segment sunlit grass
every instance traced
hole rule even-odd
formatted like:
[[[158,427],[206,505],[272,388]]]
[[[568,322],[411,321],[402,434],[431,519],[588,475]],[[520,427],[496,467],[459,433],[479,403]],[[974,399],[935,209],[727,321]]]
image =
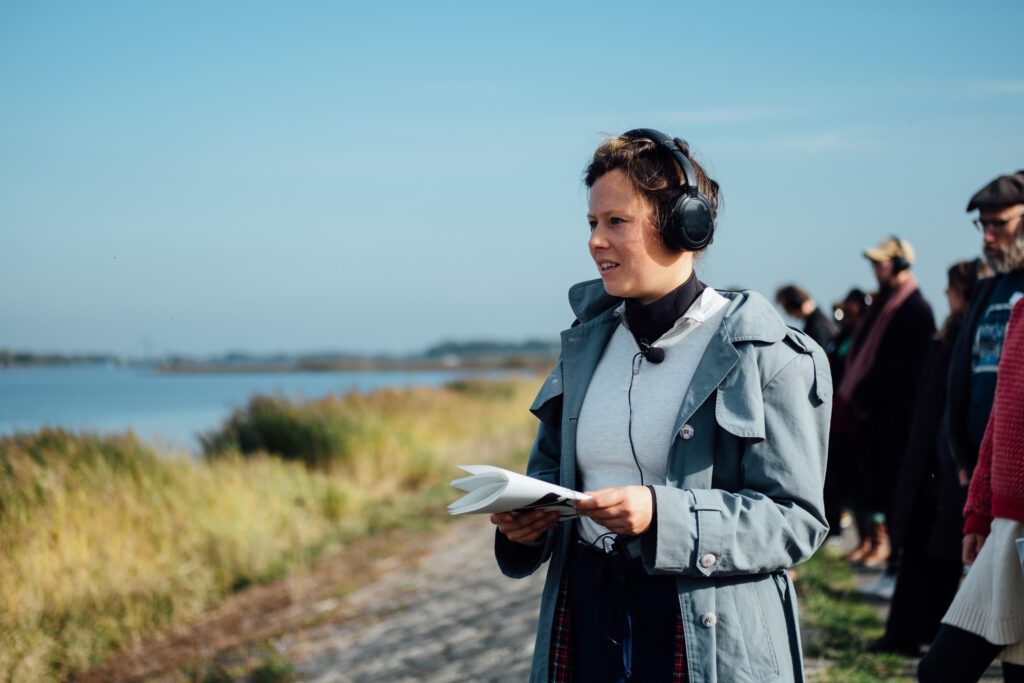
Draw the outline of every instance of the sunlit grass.
[[[525,408],[540,382],[532,379],[489,384],[470,383],[441,389],[392,390],[300,403],[277,398],[256,398],[207,441],[208,455],[198,463],[183,455],[159,454],[130,435],[103,436],[48,430],[0,439],[0,675],[10,681],[58,680],[97,664],[112,652],[151,637],[214,605],[230,591],[274,579],[355,538],[408,521],[415,525],[443,515],[444,504],[458,495],[446,487],[457,463],[521,461],[537,424]]]
[[[819,680],[830,683],[867,683],[881,681],[908,681],[913,679],[903,677],[904,659],[896,655],[866,653],[868,643],[882,635],[884,623],[876,608],[858,590],[851,570],[843,559],[830,550],[822,549],[806,563],[797,568],[797,586],[800,604],[805,657],[827,659],[832,664]]]

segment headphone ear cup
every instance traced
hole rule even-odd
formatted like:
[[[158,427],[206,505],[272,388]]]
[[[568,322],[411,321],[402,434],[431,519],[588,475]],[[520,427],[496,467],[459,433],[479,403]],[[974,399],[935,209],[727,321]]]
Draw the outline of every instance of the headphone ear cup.
[[[692,196],[685,192],[677,201],[672,214],[671,226],[676,248],[687,251],[697,251],[703,249],[712,241],[715,225],[712,209],[706,198],[702,195]]]

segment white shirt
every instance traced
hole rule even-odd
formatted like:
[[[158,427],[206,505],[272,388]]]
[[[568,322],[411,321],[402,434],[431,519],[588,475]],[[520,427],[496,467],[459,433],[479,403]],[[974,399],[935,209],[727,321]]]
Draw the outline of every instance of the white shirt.
[[[628,326],[624,313],[625,302],[615,309],[621,323],[614,331],[599,360],[582,405],[577,428],[577,465],[581,490],[588,491],[635,484],[665,484],[668,456],[679,408],[705,349],[724,318],[727,299],[708,286],[667,332],[652,345],[665,350],[665,359],[658,365],[641,358],[634,360],[640,350]],[[580,535],[592,544],[609,531],[585,516],[580,519]],[[606,548],[615,540],[611,534],[601,541]],[[632,449],[630,445],[630,426],[632,434]]]

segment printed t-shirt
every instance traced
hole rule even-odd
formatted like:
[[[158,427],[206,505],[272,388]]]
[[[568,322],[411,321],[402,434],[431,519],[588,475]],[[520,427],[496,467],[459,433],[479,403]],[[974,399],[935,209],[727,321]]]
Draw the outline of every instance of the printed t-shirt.
[[[975,328],[972,350],[967,426],[967,434],[973,444],[979,448],[986,428],[995,390],[999,360],[1002,354],[1003,340],[1013,305],[1024,295],[1024,269],[1018,269],[1003,276],[992,291],[985,309]]]

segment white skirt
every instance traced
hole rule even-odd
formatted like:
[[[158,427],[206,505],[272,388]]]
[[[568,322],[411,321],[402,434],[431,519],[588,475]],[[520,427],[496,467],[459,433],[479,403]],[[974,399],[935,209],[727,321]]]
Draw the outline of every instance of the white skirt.
[[[991,531],[958,591],[942,622],[975,634],[994,644],[1007,646],[999,656],[1000,660],[1024,666],[1024,574],[1015,541],[1024,536],[1024,523],[997,517],[992,523]]]

